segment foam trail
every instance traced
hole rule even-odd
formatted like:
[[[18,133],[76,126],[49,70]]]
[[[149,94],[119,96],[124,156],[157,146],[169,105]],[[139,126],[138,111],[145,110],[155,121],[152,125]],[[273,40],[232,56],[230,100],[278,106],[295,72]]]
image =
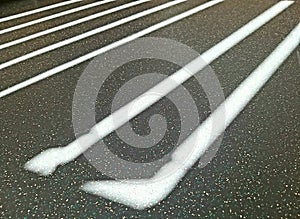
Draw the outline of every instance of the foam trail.
[[[172,155],[171,161],[162,167],[151,179],[135,180],[111,181],[96,181],[87,183],[81,188],[86,191],[129,206],[138,209],[144,209],[153,206],[165,198],[174,188],[205,151],[230,124],[246,106],[271,77],[281,65],[296,48],[300,42],[300,22],[296,27],[276,49],[251,73],[249,77],[244,80],[233,92],[195,131],[178,147]],[[216,124],[214,121],[220,121],[225,119],[225,126],[223,121]]]
[[[75,8],[65,11],[61,12],[48,16],[21,24],[11,27],[1,30],[0,29],[0,34],[2,34],[17,30],[23,28],[37,24],[43,22],[54,19],[60,17],[77,12],[84,10],[101,5],[111,2],[116,1],[114,0],[102,0],[104,1],[96,2]]]
[[[42,175],[47,175],[52,173],[58,165],[64,164],[73,160],[99,140],[118,128],[140,113],[161,98],[156,95],[146,95],[155,93],[166,94],[170,92],[180,84],[175,85],[174,80],[179,83],[182,82],[198,72],[206,66],[200,65],[196,62],[199,58],[197,58],[191,62],[168,78],[164,80],[154,87],[110,115],[95,125],[87,135],[84,135],[79,138],[65,147],[48,149],[35,157],[26,163],[25,168],[31,171],[36,172]],[[226,49],[228,50],[277,15],[290,5],[292,2],[283,1],[277,4],[253,20],[213,47],[203,54],[200,63],[203,63],[202,58],[209,64],[225,52],[222,46],[226,42]],[[135,106],[135,101],[139,101],[139,109],[135,108],[135,112],[130,111],[131,106]],[[139,100],[145,96],[150,97],[143,102]],[[126,117],[128,111],[132,113]],[[85,142],[85,139],[89,139],[89,142]],[[51,160],[53,156],[56,160]]]
[[[164,4],[141,12],[119,20],[92,30],[76,36],[51,45],[40,49],[19,57],[6,62],[2,64],[0,64],[0,70],[21,62],[42,54],[59,48],[70,44],[86,38],[105,31],[121,25],[137,19],[145,16],[159,11],[173,6],[186,1],[187,0],[176,0]],[[134,4],[138,4],[142,2],[133,2]],[[147,0],[141,0],[144,1],[149,1]]]
[[[73,60],[66,63],[58,66],[45,72],[38,75],[13,86],[1,91],[0,92],[0,98],[4,97],[17,91],[36,83],[47,78],[59,73],[67,69],[77,65],[83,62],[93,58],[108,51],[118,47],[136,39],[143,36],[162,28],[183,19],[196,13],[212,6],[223,1],[224,0],[214,0],[199,6],[191,10],[185,12],[152,26],[134,34],[124,38],[106,46]]]
[[[41,12],[52,9],[63,6],[70,4],[71,4],[82,1],[83,0],[69,0],[71,1],[66,1],[51,5],[40,8],[25,12],[14,15],[9,16],[2,18],[0,18],[0,23],[3,22],[15,19],[26,16]]]
[[[77,25],[81,23],[89,21],[109,14],[125,9],[144,3],[149,1],[151,0],[138,0],[140,1],[136,1],[132,2],[119,6],[103,11],[100,12],[89,16],[60,25],[46,30],[29,35],[0,45],[0,50],[12,46],[25,42],[32,39],[35,39],[42,36],[67,28]]]

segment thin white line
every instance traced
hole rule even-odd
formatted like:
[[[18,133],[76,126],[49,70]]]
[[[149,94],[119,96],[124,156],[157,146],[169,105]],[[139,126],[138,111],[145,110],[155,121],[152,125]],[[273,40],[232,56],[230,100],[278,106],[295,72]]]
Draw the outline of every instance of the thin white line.
[[[84,22],[101,17],[130,7],[132,7],[142,3],[150,1],[151,0],[140,0],[138,1],[130,2],[130,3],[119,6],[88,16],[71,22],[43,31],[24,37],[7,43],[0,45],[0,50],[29,40],[48,34],[67,28]]]
[[[44,11],[52,9],[66,5],[82,1],[83,0],[69,0],[71,1],[66,1],[51,5],[29,11],[21,13],[15,15],[7,16],[9,17],[0,18],[0,23],[3,22],[18,18],[30,15]]]
[[[70,44],[88,37],[94,35],[121,25],[126,23],[132,21],[150,14],[167,8],[178,4],[187,1],[185,0],[175,0],[159,6],[155,7],[133,15],[103,26],[84,33],[68,39],[40,49],[27,54],[17,58],[11,60],[2,64],[0,64],[0,70],[8,67],[13,65],[31,58],[42,54],[53,50],[64,46]],[[144,1],[149,1],[147,0],[141,0]]]
[[[300,22],[296,27],[256,69],[251,73],[249,77],[245,79],[217,109],[173,152],[171,161],[167,163],[150,179],[134,180],[112,181],[113,180],[88,182],[81,188],[85,191],[141,210],[152,206],[164,199],[175,187],[188,171],[202,155],[207,149],[226,129],[231,123],[265,84],[300,43]],[[174,167],[177,170],[174,174]],[[27,163],[26,168],[30,165]]]
[[[28,168],[46,175],[52,173],[59,164],[70,162],[81,154],[95,143],[130,120],[156,102],[163,96],[169,93],[184,81],[191,77],[225,52],[223,49],[219,52],[219,45],[222,45],[225,41],[228,45],[226,47],[226,51],[234,46],[273,18],[292,4],[294,2],[288,2],[287,1],[278,3],[254,19],[210,49],[203,54],[209,54],[204,56],[206,61],[210,57],[210,61],[203,65],[203,61],[196,63],[195,60],[198,61],[200,56],[192,61],[183,68],[172,75],[138,97],[125,105],[101,121],[92,128],[89,133],[82,136],[65,147],[59,149],[60,153],[66,151],[68,155],[60,158],[50,162],[44,166],[42,170],[40,169],[36,170],[35,168],[39,168],[35,164],[41,162],[45,159],[49,160],[49,157],[52,157],[54,152],[56,155],[55,149],[51,148],[52,152],[49,151],[41,154],[29,161]],[[158,93],[162,95],[156,95],[150,100],[139,105],[139,109],[124,117],[124,112],[128,112],[136,101],[143,96],[149,96],[149,94]],[[186,12],[170,19],[163,21],[168,23],[181,18],[189,16],[190,10]],[[160,26],[165,26],[165,24],[160,23],[144,30],[145,33],[152,32],[154,27],[155,31]],[[53,71],[63,70],[72,66],[73,62],[69,62],[69,66],[59,66]],[[138,32],[138,36],[142,35],[144,32]],[[34,169],[29,167],[34,163]],[[196,8],[191,10],[195,13],[196,13]],[[83,144],[78,144],[78,142],[86,142]],[[210,54],[216,54],[213,58]],[[183,73],[184,77],[179,76]],[[176,84],[174,80],[180,83]],[[100,51],[99,50],[94,52],[96,53]],[[119,118],[116,120],[113,118]],[[171,81],[174,83],[169,83]]]
[[[104,1],[96,2],[75,8],[65,11],[54,14],[49,16],[43,17],[39,19],[31,21],[18,25],[1,30],[0,29],[0,34],[8,33],[9,32],[20,29],[26,27],[36,24],[53,19],[60,17],[77,12],[101,5],[106,4],[117,0],[102,0]]]

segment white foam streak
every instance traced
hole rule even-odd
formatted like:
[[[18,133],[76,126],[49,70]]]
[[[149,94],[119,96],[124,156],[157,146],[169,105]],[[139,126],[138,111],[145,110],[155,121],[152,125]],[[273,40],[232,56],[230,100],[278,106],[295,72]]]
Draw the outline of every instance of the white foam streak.
[[[98,140],[99,140],[118,128],[146,109],[161,98],[161,96],[155,96],[156,98],[141,104],[139,110],[134,113],[130,113],[130,116],[124,117],[134,104],[138,100],[145,95],[150,97],[152,93],[158,93],[165,95],[174,89],[183,82],[196,73],[205,66],[197,63],[204,63],[198,58],[186,65],[186,66],[140,96],[130,102],[101,121],[93,127],[88,135],[92,136],[95,141],[98,134]],[[249,23],[242,27],[244,31],[248,31],[246,35],[243,31],[241,36],[235,34],[240,31],[240,29],[232,34],[236,37],[231,37],[231,35],[206,52],[203,54],[215,54],[217,56],[212,59],[216,59],[218,54],[224,54],[224,49],[218,52],[219,46],[217,46],[225,41],[231,46],[227,46],[227,50],[232,47],[249,35],[256,29],[257,29],[269,21],[273,17],[280,13],[277,9],[277,5],[280,4],[282,8],[281,12],[290,5],[288,4],[277,3],[277,4],[265,12],[254,20],[258,19],[259,24],[254,26],[249,27]],[[74,159],[80,155],[86,150],[94,144],[87,144],[89,143],[79,144],[77,143],[78,139],[63,148],[69,152],[61,156],[60,164],[66,163]],[[51,154],[42,153],[29,161],[27,165],[27,169],[44,175],[49,170],[41,171],[35,167],[38,165],[31,166],[38,160],[42,161],[44,160],[48,160]],[[264,14],[269,15],[269,10],[273,11],[273,16],[263,16]],[[55,167],[50,166],[49,169],[54,170],[59,164],[57,162]],[[55,149],[51,149],[54,153]],[[231,41],[226,40],[229,38]],[[175,80],[178,84],[174,83]],[[191,10],[195,11],[195,8]],[[151,30],[147,29],[145,30],[149,31]],[[120,44],[123,44],[121,40]]]
[[[111,200],[127,205],[136,209],[144,209],[153,206],[165,198],[174,188],[182,178],[201,156],[205,151],[230,124],[265,84],[287,58],[296,48],[300,42],[300,23],[287,37],[267,58],[264,62],[260,64],[258,68],[252,72],[248,78],[244,80],[224,102],[190,135],[175,151],[172,155],[172,160],[160,169],[151,179],[135,180],[111,181],[99,181],[89,182],[83,185],[82,189],[87,192],[104,197]],[[225,126],[223,122],[215,123],[214,121],[224,118],[224,111],[226,112],[225,117]],[[184,159],[187,155],[189,159]],[[173,168],[177,169],[176,173]],[[171,176],[169,173],[173,173]]]
[[[97,141],[104,137],[128,121],[128,117],[124,118],[124,112],[128,112],[135,103],[135,99],[133,101],[123,107],[104,119],[91,129],[91,131],[87,134],[82,136],[78,139],[63,148],[57,148],[60,153],[56,153],[55,148],[50,149],[38,155],[26,163],[25,168],[31,171],[36,172],[42,175],[47,175],[52,173],[56,169],[58,165],[67,163],[79,156]],[[47,77],[77,64],[83,60],[87,60],[99,54],[103,53],[116,47],[138,38],[170,24],[196,13],[222,1],[223,0],[215,0],[204,4],[169,19],[148,28],[114,43],[108,46],[80,58],[72,61],[49,71],[42,77]],[[170,89],[176,83],[168,78],[152,89],[156,90],[157,89],[167,89],[164,91],[170,91]],[[146,109],[147,104],[148,106],[152,102],[148,102],[144,104],[140,110]],[[47,160],[57,156],[61,156],[53,162]],[[87,142],[79,140],[82,138],[93,140]],[[0,97],[9,94],[0,92]],[[169,81],[173,82],[171,84],[167,83]],[[32,83],[30,80],[28,85]],[[114,121],[120,122],[118,124]]]

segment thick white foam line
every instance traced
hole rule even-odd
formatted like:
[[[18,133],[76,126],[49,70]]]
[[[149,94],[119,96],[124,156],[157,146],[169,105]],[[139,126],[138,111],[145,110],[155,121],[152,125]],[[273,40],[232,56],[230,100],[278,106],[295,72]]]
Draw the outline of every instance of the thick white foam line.
[[[56,167],[61,164],[71,161],[77,157],[92,145],[98,141],[102,137],[98,135],[104,136],[108,134],[111,129],[112,125],[112,116],[110,116],[100,122],[102,125],[104,133],[97,133],[102,128],[98,126],[93,128],[88,134],[82,136],[67,146],[60,148],[53,148],[43,152],[28,162],[25,167],[27,169],[41,174],[46,175],[50,174],[55,171]],[[116,47],[122,45],[139,37],[145,35],[189,16],[223,1],[224,0],[214,0],[192,9],[185,12],[162,22],[152,26],[144,30],[132,35],[100,49],[88,54],[85,56],[74,60],[56,68],[44,73],[42,77],[46,78],[61,71],[77,64],[85,60],[87,60]],[[18,90],[25,86],[35,83],[37,79],[41,81],[41,78],[36,78],[32,81],[27,80],[27,84],[21,84],[21,86],[13,88]],[[9,90],[5,92],[0,92],[0,98],[14,91]],[[123,118],[125,116],[121,115],[122,122],[125,122]],[[121,113],[116,113],[119,115]]]
[[[71,4],[82,1],[83,0],[71,0],[69,1],[65,1],[55,4],[51,5],[36,9],[30,11],[24,12],[14,15],[9,16],[2,18],[0,18],[0,23],[3,22],[11,20],[22,17],[30,15],[41,12],[52,9],[63,6],[70,4]]]
[[[251,73],[249,77],[244,80],[234,91],[196,130],[178,147],[172,155],[171,161],[162,167],[151,179],[135,180],[113,181],[100,181],[88,182],[81,188],[90,193],[104,197],[109,199],[132,207],[138,209],[142,209],[153,206],[165,198],[169,194],[188,171],[202,155],[205,151],[230,124],[246,106],[257,93],[265,84],[281,65],[296,48],[300,42],[300,22],[297,26],[286,38],[262,63],[258,68]],[[223,122],[215,123],[221,119],[225,120],[225,126]]]
[[[0,50],[8,47],[13,46],[18,44],[32,39],[36,39],[38,37],[52,33],[60,30],[74,26],[78,24],[92,20],[109,14],[125,9],[131,7],[150,1],[151,0],[138,0],[140,1],[136,1],[132,2],[119,6],[100,12],[83,18],[73,21],[64,24],[33,34],[16,40],[0,45]]]
[[[197,58],[168,78],[164,80],[154,87],[110,115],[101,121],[95,126],[91,130],[88,134],[82,136],[65,147],[57,148],[53,148],[45,151],[35,157],[31,160],[27,162],[25,167],[29,170],[44,175],[50,174],[55,170],[57,166],[71,161],[80,155],[91,146],[101,139],[127,122],[156,102],[161,98],[156,95],[150,95],[156,93],[166,95],[178,86],[180,84],[175,85],[174,80],[181,82],[194,74],[195,74],[205,67],[201,64],[194,62],[199,59]],[[223,45],[225,41],[229,45],[226,45],[227,50],[234,46],[246,37],[269,21],[294,2],[280,2],[250,22],[206,52],[204,58],[206,61],[210,57],[208,64],[225,52],[219,45]],[[131,108],[138,99],[140,108],[133,112],[131,110]],[[149,97],[153,97],[155,98],[145,100],[144,102],[140,101],[144,96]],[[211,54],[215,55],[214,59]],[[129,116],[127,112],[131,112]]]
[[[17,30],[23,28],[30,26],[47,21],[60,17],[77,12],[84,10],[101,5],[106,4],[110,2],[117,1],[115,0],[105,0],[97,2],[75,8],[61,12],[48,16],[21,24],[11,27],[1,30],[0,29],[0,34],[2,34]]]
[[[51,45],[40,49],[19,57],[6,62],[2,64],[0,64],[0,70],[26,60],[42,54],[59,48],[64,46],[75,42],[86,38],[113,28],[129,22],[145,16],[159,11],[170,7],[186,1],[187,0],[175,0],[164,4],[141,12],[119,20],[92,30],[76,36]],[[150,1],[148,0],[139,0],[142,2],[134,2],[134,4],[139,4],[146,1]]]

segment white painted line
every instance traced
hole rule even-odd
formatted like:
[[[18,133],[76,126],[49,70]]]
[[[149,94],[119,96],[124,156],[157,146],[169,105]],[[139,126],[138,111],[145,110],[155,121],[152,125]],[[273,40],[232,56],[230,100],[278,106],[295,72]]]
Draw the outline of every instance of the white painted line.
[[[55,170],[57,166],[71,161],[80,155],[91,146],[102,138],[118,128],[159,100],[162,96],[154,95],[146,95],[156,93],[162,94],[167,94],[177,87],[181,83],[204,68],[206,66],[199,64],[204,62],[195,63],[200,58],[196,58],[184,67],[143,94],[119,109],[95,125],[88,134],[82,136],[65,147],[61,148],[53,148],[43,152],[28,162],[26,168],[32,171],[37,172],[43,175],[51,174]],[[211,57],[210,60],[206,65],[210,64],[213,60],[217,58],[225,52],[222,48],[218,53],[219,46],[226,42],[227,44],[226,49],[228,50],[262,26],[292,4],[294,2],[287,2],[283,3],[278,3],[238,30],[204,53],[204,61]],[[140,100],[143,96],[152,97],[154,98],[144,102],[139,101],[139,108],[133,114],[130,110],[136,100]],[[210,54],[216,54],[213,59]],[[278,6],[281,6],[281,10],[278,10]],[[179,83],[175,85],[174,80]],[[125,112],[131,112],[129,115]],[[124,115],[128,115],[125,118]]]
[[[22,56],[6,62],[2,64],[0,64],[0,70],[26,60],[42,54],[59,48],[64,46],[75,42],[91,36],[105,31],[121,25],[137,19],[145,16],[159,11],[170,7],[186,1],[187,0],[176,0],[167,3],[141,12],[119,20],[109,24],[103,26],[84,33],[71,38],[65,40],[51,45],[32,52]],[[138,4],[142,2],[134,2],[134,4]],[[140,0],[144,2],[149,0]]]
[[[0,34],[2,34],[17,30],[23,28],[36,24],[50,20],[60,17],[77,12],[84,10],[101,5],[109,3],[114,1],[116,0],[105,0],[97,2],[75,8],[61,12],[35,20],[31,21],[21,24],[11,27],[1,30],[0,29]]]
[[[60,25],[56,27],[52,28],[33,34],[16,40],[0,45],[0,50],[8,47],[13,46],[26,41],[48,34],[67,28],[71,27],[78,24],[88,21],[107,15],[118,11],[144,3],[149,1],[151,0],[138,0],[140,1],[136,1],[132,2],[103,11],[86,17],[73,21]]]
[[[0,18],[0,23],[3,22],[11,20],[22,17],[30,15],[41,12],[52,9],[63,6],[70,4],[71,4],[82,1],[83,0],[71,0],[69,1],[65,1],[55,4],[48,6],[47,6],[40,8],[25,12],[14,15],[8,16],[9,17]]]
[[[82,188],[85,191],[129,206],[138,209],[144,209],[153,206],[165,198],[176,186],[180,180],[184,177],[187,172],[203,154],[207,149],[225,130],[238,115],[265,84],[300,43],[300,22],[295,29],[279,45],[233,92],[183,143],[176,149],[172,155],[171,161],[166,164],[150,179],[114,181],[110,180],[106,181],[94,181],[86,183]],[[226,121],[217,123],[214,121],[220,121],[220,119]],[[173,174],[171,174],[175,169],[179,169]],[[188,156],[188,160],[185,159]]]

